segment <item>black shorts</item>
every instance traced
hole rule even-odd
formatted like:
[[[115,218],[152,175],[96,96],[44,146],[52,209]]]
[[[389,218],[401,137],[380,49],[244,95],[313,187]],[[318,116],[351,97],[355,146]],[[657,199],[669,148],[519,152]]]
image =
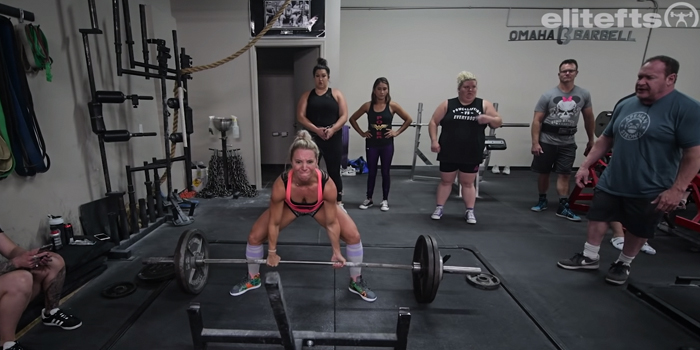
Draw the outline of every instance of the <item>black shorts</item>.
[[[532,171],[539,173],[544,173],[548,174],[552,172],[560,174],[571,174],[576,155],[577,146],[575,143],[567,145],[554,145],[541,142],[540,143],[543,153],[537,156],[533,156],[533,160],[531,166]]]
[[[628,232],[638,237],[650,239],[654,237],[655,231],[663,217],[663,213],[656,210],[656,204],[650,204],[655,198],[631,198],[614,195],[596,188],[593,197],[587,216],[590,221],[609,222],[618,221],[626,228]]]
[[[439,168],[440,172],[454,172],[458,170],[463,173],[478,173],[480,164],[453,163],[447,162],[440,162]]]

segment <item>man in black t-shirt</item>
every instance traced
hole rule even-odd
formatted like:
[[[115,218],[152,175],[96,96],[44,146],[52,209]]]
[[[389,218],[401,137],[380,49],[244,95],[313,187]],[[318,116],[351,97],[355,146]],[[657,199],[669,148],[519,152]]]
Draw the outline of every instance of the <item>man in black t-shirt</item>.
[[[15,334],[18,322],[30,301],[37,297],[41,291],[44,296],[45,307],[42,311],[41,316],[43,323],[48,326],[57,326],[67,330],[77,329],[83,323],[75,317],[62,311],[58,308],[65,279],[65,264],[61,256],[52,252],[39,249],[27,250],[15,244],[0,228],[0,254],[8,260],[0,263],[0,350],[21,350],[25,348],[15,341]]]

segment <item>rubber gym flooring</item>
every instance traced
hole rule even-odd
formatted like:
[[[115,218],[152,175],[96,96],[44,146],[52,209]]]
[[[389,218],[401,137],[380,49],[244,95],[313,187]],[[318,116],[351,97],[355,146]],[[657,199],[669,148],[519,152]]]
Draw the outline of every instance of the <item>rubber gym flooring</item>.
[[[486,173],[476,207],[477,225],[467,225],[463,218],[464,206],[454,190],[441,221],[431,220],[437,180],[425,179],[411,181],[408,170],[393,170],[389,212],[383,212],[376,206],[364,211],[357,208],[365,196],[366,175],[344,178],[346,207],[362,233],[365,262],[410,264],[417,236],[427,234],[437,238],[442,256],[452,255],[447,265],[477,266],[500,277],[503,285],[496,290],[481,290],[468,285],[462,275],[445,274],[434,303],[418,305],[413,296],[411,275],[409,271],[364,268],[363,275],[379,299],[369,304],[347,290],[348,270],[321,266],[286,265],[274,269],[280,273],[292,329],[322,332],[395,332],[399,307],[410,307],[411,316],[408,349],[677,349],[682,346],[700,346],[700,338],[631,293],[625,286],[611,286],[604,282],[605,271],[620,253],[609,244],[610,232],[601,249],[601,270],[581,272],[558,269],[556,261],[581,250],[585,239],[586,219],[578,223],[555,217],[553,205],[542,214],[528,210],[537,200],[535,175],[525,170],[514,170],[509,176]],[[244,258],[246,236],[254,221],[269,203],[269,189],[261,189],[258,198],[201,200],[193,224],[186,227],[161,226],[132,247],[132,261],[108,261],[109,268],[63,303],[62,307],[83,319],[83,326],[71,332],[36,324],[19,341],[33,349],[193,349],[187,310],[191,302],[200,303],[205,328],[252,330],[277,330],[265,287],[231,298],[228,290],[245,274],[246,265],[210,265],[208,284],[200,295],[185,295],[174,280],[150,286],[140,284],[135,293],[119,299],[106,299],[99,294],[103,288],[118,281],[135,281],[144,257],[172,256],[181,232],[195,227],[204,231],[210,244],[210,258]],[[662,233],[649,243],[659,252],[655,255],[640,254],[633,262],[630,283],[649,284],[670,284],[678,276],[698,276],[700,254],[691,251],[688,241]],[[295,222],[280,234],[279,254],[286,260],[330,260],[331,253],[325,233],[310,217]],[[281,345],[209,344],[209,349],[282,349]],[[379,174],[375,194],[377,204],[381,196],[381,178]],[[557,203],[554,182],[549,193],[550,203]],[[698,307],[695,296],[688,307]],[[263,265],[262,273],[272,270]]]

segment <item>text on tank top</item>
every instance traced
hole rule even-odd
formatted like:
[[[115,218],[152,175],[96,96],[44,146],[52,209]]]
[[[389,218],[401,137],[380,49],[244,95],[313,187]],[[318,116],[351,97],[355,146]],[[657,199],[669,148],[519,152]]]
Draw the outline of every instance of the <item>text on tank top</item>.
[[[378,146],[387,145],[393,143],[393,138],[386,138],[386,132],[392,129],[393,114],[391,112],[389,103],[387,103],[385,108],[380,112],[376,112],[373,105],[370,102],[370,106],[367,112],[368,120],[368,129],[372,135],[371,137],[366,139],[366,146]]]
[[[444,162],[468,164],[480,164],[483,160],[483,152],[485,145],[485,131],[487,124],[479,124],[477,120],[478,116],[484,113],[483,99],[477,98],[468,105],[463,105],[458,98],[453,98],[448,100],[447,112],[440,123],[441,127],[441,132],[439,142],[441,149],[437,159]]]

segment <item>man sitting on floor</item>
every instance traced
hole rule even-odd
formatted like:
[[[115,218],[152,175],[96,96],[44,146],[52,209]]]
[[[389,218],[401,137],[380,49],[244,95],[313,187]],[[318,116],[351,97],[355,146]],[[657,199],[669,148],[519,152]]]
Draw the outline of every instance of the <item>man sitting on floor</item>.
[[[48,326],[58,326],[67,330],[72,330],[81,326],[82,322],[75,317],[64,312],[58,308],[65,277],[65,263],[60,255],[47,251],[41,252],[37,249],[27,251],[14,243],[0,228],[0,254],[8,260],[0,263],[0,345],[3,350],[20,350],[27,349],[15,341],[15,334],[18,323],[24,311],[29,304],[42,291],[44,295],[44,307],[41,314],[43,323]]]

